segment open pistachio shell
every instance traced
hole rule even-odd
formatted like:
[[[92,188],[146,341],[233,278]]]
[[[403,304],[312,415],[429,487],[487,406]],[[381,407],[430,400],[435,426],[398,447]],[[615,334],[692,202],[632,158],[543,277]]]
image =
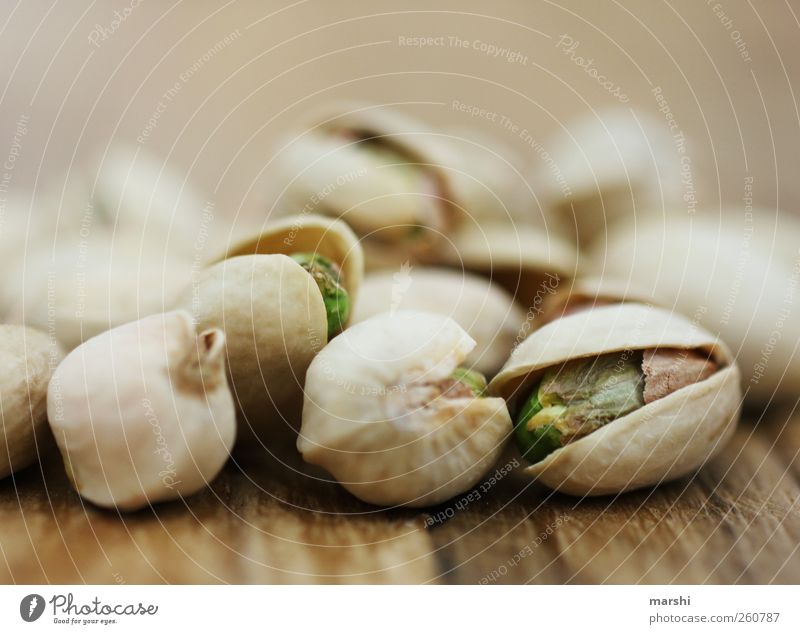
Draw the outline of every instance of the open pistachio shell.
[[[277,157],[278,169],[289,183],[279,196],[285,209],[303,209],[344,218],[363,238],[382,244],[384,252],[395,251],[398,257],[410,253],[420,256],[428,251],[453,224],[458,214],[450,181],[442,166],[447,164],[449,154],[444,152],[434,133],[412,117],[385,107],[348,102],[335,105],[310,117],[310,129],[286,144]]]
[[[795,344],[800,338],[800,321],[793,306],[796,301],[800,264],[797,242],[800,223],[788,214],[760,209],[747,212],[733,210],[700,212],[690,217],[655,218],[620,228],[611,234],[607,243],[598,246],[593,258],[587,260],[587,266],[640,287],[653,295],[664,307],[671,307],[695,319],[711,332],[718,333],[732,347],[743,374],[745,399],[752,404],[765,403],[775,399],[795,399],[800,381],[800,353]]]
[[[350,296],[351,304],[356,299],[363,276],[364,258],[359,240],[346,223],[340,220],[312,214],[301,214],[281,218],[266,225],[259,234],[240,241],[228,248],[224,256],[216,259],[216,262],[236,256],[259,254],[277,254],[292,255],[298,253],[315,253],[327,257],[341,269],[342,283]]]
[[[524,313],[506,291],[481,276],[445,269],[405,266],[394,272],[379,272],[368,274],[362,286],[362,292],[353,312],[352,322],[357,323],[384,312],[395,312],[399,310],[420,310],[449,316],[465,329],[477,344],[465,361],[465,365],[490,376],[498,371],[513,347],[525,318]]]
[[[593,357],[612,352],[658,348],[705,351],[720,365],[720,369],[707,379],[685,387],[643,406],[564,446],[525,470],[551,489],[575,495],[595,495],[612,494],[657,484],[691,473],[718,452],[733,434],[738,419],[741,396],[739,372],[727,347],[709,333],[680,316],[658,308],[631,303],[611,305],[577,313],[554,321],[531,335],[514,352],[503,369],[489,385],[489,392],[507,399],[512,413],[536,384],[544,370],[574,359]]]
[[[537,303],[536,299],[551,293],[575,275],[577,263],[577,253],[571,245],[558,237],[531,226],[502,223],[488,223],[481,225],[466,223],[450,237],[450,247],[443,252],[444,262],[452,266],[480,273],[490,278],[504,287],[524,306],[529,307]]]
[[[463,383],[454,388],[453,373],[476,343],[449,317],[414,311],[400,311],[393,314],[383,314],[354,325],[326,346],[308,368],[301,432],[297,445],[305,460],[328,470],[345,488],[364,501],[382,505],[425,506],[435,504],[470,489],[495,462],[512,428],[504,400],[479,396]]]
[[[323,299],[313,278],[295,261],[283,254],[256,254],[226,259],[203,270],[178,299],[177,305],[192,314],[200,330],[219,328],[226,332],[226,350],[229,381],[238,410],[239,429],[241,434],[252,433],[259,437],[286,429],[299,417],[305,373],[311,360],[327,341],[327,317]]]

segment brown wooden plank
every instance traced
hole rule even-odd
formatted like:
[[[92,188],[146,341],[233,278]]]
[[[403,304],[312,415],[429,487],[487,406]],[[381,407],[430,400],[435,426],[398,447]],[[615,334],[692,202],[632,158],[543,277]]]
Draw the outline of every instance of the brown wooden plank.
[[[730,446],[694,478],[623,496],[581,500],[550,493],[516,472],[487,480],[470,493],[425,511],[379,509],[359,502],[321,473],[305,466],[285,447],[279,449],[285,464],[261,450],[238,456],[208,490],[183,502],[158,505],[155,509],[122,516],[81,504],[64,477],[56,455],[48,459],[44,477],[36,467],[0,484],[0,581],[23,583],[412,583],[427,582],[482,583],[796,583],[800,581],[800,483],[800,426],[784,411],[757,425],[743,424]],[[499,464],[515,459],[511,451]]]
[[[797,477],[781,454],[770,450],[772,442],[766,429],[744,424],[730,445],[695,477],[653,489],[620,496],[579,500],[549,493],[516,477],[484,507],[470,508],[432,531],[436,545],[445,551],[445,559],[453,564],[447,573],[447,580],[462,583],[798,583],[800,579],[800,513]]]

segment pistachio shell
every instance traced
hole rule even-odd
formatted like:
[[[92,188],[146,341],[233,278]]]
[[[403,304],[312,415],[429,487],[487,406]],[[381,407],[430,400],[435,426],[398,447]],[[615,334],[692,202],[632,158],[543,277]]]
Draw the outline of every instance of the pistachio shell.
[[[311,214],[300,214],[279,219],[270,223],[257,235],[238,242],[229,248],[223,257],[217,258],[215,262],[237,256],[257,254],[280,254],[289,255],[302,252],[313,252],[325,256],[338,265],[341,270],[342,282],[353,302],[357,296],[363,276],[364,258],[362,249],[357,237],[344,221]]]
[[[155,502],[180,498],[202,489],[216,476],[226,462],[235,437],[235,414],[232,397],[225,379],[224,358],[225,334],[216,329],[197,334],[188,314],[182,311],[155,315],[117,327],[89,340],[71,352],[57,368],[48,387],[47,404],[48,418],[71,481],[81,496],[100,506],[134,510]]]
[[[536,331],[517,348],[503,369],[489,385],[490,393],[505,397],[513,411],[518,400],[524,398],[544,369],[578,358],[598,356],[609,352],[655,348],[701,349],[706,351],[723,367],[708,379],[686,387],[642,407],[559,449],[525,471],[551,488],[575,495],[597,495],[620,492],[656,484],[692,472],[719,451],[733,432],[738,418],[741,396],[738,371],[726,346],[707,332],[680,316],[658,308],[631,303],[600,307],[561,318]]]
[[[0,324],[0,479],[35,462],[49,435],[46,406],[47,386],[54,368],[64,356],[58,345],[42,332],[20,326]]]
[[[764,403],[774,399],[794,399],[800,382],[800,353],[794,344],[800,339],[800,321],[792,308],[800,273],[800,258],[795,237],[800,233],[800,223],[785,213],[777,215],[767,210],[754,210],[750,215],[728,209],[720,218],[718,212],[699,213],[693,217],[656,218],[628,227],[621,227],[610,236],[607,244],[600,245],[587,266],[639,286],[652,295],[663,305],[695,317],[702,325],[720,336],[733,347],[744,377],[745,398],[752,403]]]
[[[452,235],[450,248],[444,252],[444,261],[450,265],[484,274],[505,287],[524,306],[531,306],[538,294],[543,292],[543,284],[547,282],[548,286],[559,285],[574,276],[577,264],[577,253],[573,247],[556,236],[546,233],[531,226],[495,223],[479,224],[467,223]]]
[[[407,266],[396,272],[384,272],[368,274],[362,287],[362,293],[353,311],[352,322],[357,323],[387,311],[410,310],[426,311],[451,317],[477,342],[476,348],[467,356],[465,363],[482,373],[491,375],[498,371],[509,354],[526,316],[508,293],[480,276],[443,269]]]
[[[324,301],[313,278],[295,261],[283,254],[259,254],[234,257],[222,261],[202,271],[178,299],[177,305],[192,313],[200,329],[221,328],[226,332],[229,380],[238,409],[241,433],[250,431],[261,437],[277,432],[290,425],[299,417],[305,373],[313,357],[326,343],[327,319]]]
[[[599,110],[570,122],[545,143],[550,160],[542,164],[541,170],[546,172],[544,196],[554,221],[576,233],[581,244],[585,245],[604,235],[607,226],[623,220],[641,219],[645,213],[657,212],[665,206],[677,209],[682,204],[684,191],[681,181],[681,155],[666,125],[640,112],[633,112],[626,108],[610,108]]]
[[[345,218],[361,235],[388,244],[403,242],[407,250],[425,252],[455,220],[458,214],[451,183],[441,166],[447,165],[449,156],[432,131],[412,117],[385,107],[349,102],[343,102],[318,111],[309,117],[311,130],[289,142],[278,157],[279,168],[291,181],[280,197],[285,199],[282,207],[290,209],[298,205]],[[390,160],[386,163],[380,156],[369,152],[363,140],[373,140],[393,152],[400,161]],[[416,236],[408,234],[416,226],[428,227],[432,230]]]
[[[589,309],[605,305],[625,303],[654,304],[656,303],[650,294],[633,284],[609,277],[598,278],[592,277],[584,277],[572,281],[568,286],[562,287],[559,291],[544,298],[541,317],[537,325],[542,325],[578,310]]]
[[[297,445],[305,460],[329,470],[350,492],[365,501],[382,505],[426,506],[440,502],[471,488],[495,462],[511,430],[511,423],[503,399],[451,397],[437,387],[449,377],[474,346],[474,341],[451,318],[411,310],[377,316],[350,327],[317,355],[308,370],[301,432]]]
[[[30,253],[21,287],[21,296],[9,311],[8,320],[51,331],[68,351],[84,341],[118,325],[164,310],[190,279],[191,264],[189,260],[142,248],[138,241],[129,242],[124,236],[115,241],[111,234],[99,232],[86,241],[64,238],[54,250],[50,244]]]

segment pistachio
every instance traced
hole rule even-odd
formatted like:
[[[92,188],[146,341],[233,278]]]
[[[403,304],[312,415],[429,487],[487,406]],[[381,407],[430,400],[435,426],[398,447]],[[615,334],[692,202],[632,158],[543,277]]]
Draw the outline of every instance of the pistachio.
[[[43,333],[29,328],[11,325],[0,325],[0,415],[0,479],[22,469],[35,462],[49,436],[46,407],[47,387],[53,369],[63,356],[61,349]]]
[[[279,206],[288,209],[306,208],[311,204],[315,211],[343,218],[364,239],[370,266],[393,266],[409,257],[426,257],[453,223],[458,212],[448,175],[444,169],[450,157],[434,133],[413,118],[383,107],[349,103],[342,104],[313,116],[308,131],[293,138],[278,154],[280,181],[289,183],[278,197],[282,200]]]
[[[53,245],[43,246],[30,253],[18,300],[9,311],[8,320],[38,328],[52,330],[60,343],[68,350],[108,329],[165,309],[190,278],[191,264],[189,260],[143,248],[138,242],[100,230],[85,241],[81,236],[65,236]]]
[[[690,473],[716,454],[730,437],[737,422],[741,395],[738,370],[726,346],[679,315],[649,306],[627,303],[604,306],[568,315],[541,328],[520,345],[489,387],[489,392],[507,399],[516,421],[515,436],[520,450],[532,464],[526,471],[553,489],[577,495],[596,495],[616,493],[660,483]]]
[[[513,428],[503,399],[483,397],[483,378],[472,370],[459,365],[476,344],[459,325],[445,316],[413,311],[379,315],[350,327],[325,347],[312,362],[307,373],[301,432],[296,445],[306,461],[325,468],[349,491],[364,501],[380,505],[424,506],[435,504],[470,489],[495,462]]]
[[[800,270],[800,257],[795,238],[800,232],[800,223],[787,214],[762,209],[747,213],[727,208],[723,213],[699,211],[691,217],[680,216],[638,220],[636,226],[622,227],[611,233],[606,243],[598,246],[586,266],[640,288],[659,302],[692,317],[711,332],[717,333],[734,347],[744,378],[744,393],[749,405],[760,405],[776,399],[795,399],[800,381],[800,355],[793,344],[800,339],[800,322],[792,308]]]
[[[523,311],[515,304],[510,294],[501,287],[478,275],[441,268],[419,267],[404,264],[397,272],[383,271],[367,274],[353,312],[353,322],[357,323],[386,311],[409,310],[420,310],[446,315],[454,319],[476,342],[476,346],[466,359],[467,365],[483,373],[492,375],[497,372],[512,349],[525,318]]]
[[[226,462],[235,437],[235,411],[224,368],[225,334],[215,328],[197,334],[189,315],[181,311],[155,315],[118,327],[89,340],[71,352],[57,368],[48,387],[47,404],[48,417],[72,484],[82,497],[100,506],[134,510],[159,501],[182,498],[203,488],[216,476]]]
[[[225,350],[230,384],[237,405],[240,436],[251,433],[258,437],[274,433],[299,418],[302,396],[303,379],[311,359],[327,341],[328,322],[325,304],[316,282],[296,261],[282,254],[258,254],[232,257],[204,269],[178,299],[176,305],[191,313],[200,329],[224,328],[227,342]]]
[[[341,274],[339,267],[326,257],[315,253],[301,253],[290,256],[309,273],[317,284],[325,304],[327,320],[327,337],[331,338],[343,330],[349,318],[350,308],[349,295],[340,282]]]
[[[543,199],[553,225],[574,236],[582,247],[604,236],[607,227],[619,223],[639,221],[647,214],[661,214],[664,206],[677,209],[683,202],[684,187],[681,178],[680,155],[667,128],[645,114],[621,108],[600,109],[571,122],[544,143],[550,160],[540,166]]]

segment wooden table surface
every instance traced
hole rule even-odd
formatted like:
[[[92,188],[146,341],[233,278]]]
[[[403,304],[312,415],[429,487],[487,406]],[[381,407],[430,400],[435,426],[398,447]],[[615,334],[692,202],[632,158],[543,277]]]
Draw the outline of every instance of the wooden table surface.
[[[550,583],[800,583],[800,414],[790,407],[747,417],[726,449],[695,476],[656,488],[613,497],[579,499],[550,493],[515,471],[438,507],[422,510],[381,510],[354,499],[344,489],[309,472],[290,451],[276,448],[274,457],[259,451],[231,462],[209,490],[187,499],[133,514],[120,515],[83,504],[66,482],[57,454],[49,456],[45,468],[34,467],[0,483],[0,582],[73,584],[78,583]],[[515,463],[511,452],[497,466]]]

